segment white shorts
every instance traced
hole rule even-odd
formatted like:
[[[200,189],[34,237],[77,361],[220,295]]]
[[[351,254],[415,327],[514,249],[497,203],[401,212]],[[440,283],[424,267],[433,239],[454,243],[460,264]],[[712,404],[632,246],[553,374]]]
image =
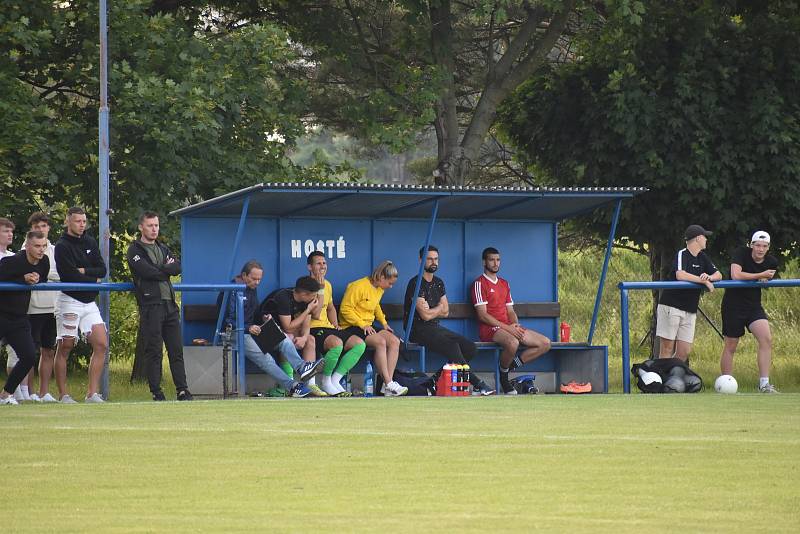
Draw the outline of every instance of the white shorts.
[[[57,328],[57,340],[61,340],[65,337],[72,337],[77,338],[82,334],[87,337],[91,332],[93,326],[97,324],[101,324],[105,325],[99,310],[95,302],[85,303],[79,301],[63,293],[59,293],[56,303],[56,308],[55,313]]]
[[[696,320],[696,313],[687,312],[670,306],[659,304],[657,308],[657,318],[656,335],[661,338],[669,340],[679,340],[689,343],[693,342]]]

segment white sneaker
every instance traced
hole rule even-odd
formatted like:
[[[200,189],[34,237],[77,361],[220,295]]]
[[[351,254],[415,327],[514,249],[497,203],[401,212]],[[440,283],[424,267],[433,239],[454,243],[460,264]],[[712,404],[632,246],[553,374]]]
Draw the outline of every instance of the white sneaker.
[[[401,385],[395,381],[385,384],[385,387],[382,387],[382,391],[385,396],[401,396],[405,395],[408,391],[407,387]]]
[[[95,393],[90,396],[85,397],[85,402],[88,403],[103,403],[105,402],[101,396],[97,393]]]
[[[76,402],[70,395],[66,394],[61,397],[61,398],[59,402],[63,404],[77,404],[77,400]]]
[[[19,403],[14,397],[14,396],[9,395],[8,397],[0,398],[0,405],[19,405]]]
[[[40,398],[40,402],[47,403],[56,403],[59,401],[53,397],[50,393],[46,393],[45,395]]]
[[[32,399],[29,393],[25,392],[22,393],[23,399],[21,400],[26,401],[32,401]]]
[[[13,394],[14,399],[19,402],[17,402],[17,403],[21,402],[25,400],[23,395],[19,386],[18,385]]]
[[[42,401],[40,397],[35,393],[34,393],[29,396],[29,400],[33,401],[34,402],[41,403]]]

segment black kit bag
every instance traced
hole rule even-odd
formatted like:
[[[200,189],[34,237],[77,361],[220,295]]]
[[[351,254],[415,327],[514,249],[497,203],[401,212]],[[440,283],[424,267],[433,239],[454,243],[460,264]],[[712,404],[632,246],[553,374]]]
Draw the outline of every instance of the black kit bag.
[[[643,393],[695,393],[701,391],[703,386],[702,378],[696,373],[682,360],[678,358],[659,358],[632,365],[632,372],[636,380],[637,386]],[[653,376],[648,373],[654,373],[659,376],[655,381]]]
[[[432,396],[436,394],[435,384],[433,378],[422,372],[396,368],[394,373],[393,378],[397,383],[408,388],[407,396]],[[376,395],[380,391],[383,381],[379,373],[376,373],[375,386]]]

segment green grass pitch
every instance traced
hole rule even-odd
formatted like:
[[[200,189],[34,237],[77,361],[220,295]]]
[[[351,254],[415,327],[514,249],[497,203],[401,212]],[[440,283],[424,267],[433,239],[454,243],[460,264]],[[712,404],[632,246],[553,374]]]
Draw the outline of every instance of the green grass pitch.
[[[6,532],[385,532],[516,531],[547,530],[553,532],[797,532],[800,508],[800,394],[727,396],[705,393],[694,395],[619,395],[444,398],[199,401],[191,403],[108,403],[104,405],[27,405],[1,408],[4,437],[2,470],[6,497],[1,518]]]

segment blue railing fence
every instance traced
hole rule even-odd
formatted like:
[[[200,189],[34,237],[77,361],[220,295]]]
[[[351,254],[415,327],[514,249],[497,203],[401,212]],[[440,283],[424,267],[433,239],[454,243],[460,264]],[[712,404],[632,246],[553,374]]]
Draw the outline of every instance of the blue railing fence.
[[[629,303],[629,292],[639,290],[682,289],[705,289],[703,285],[690,282],[635,282],[625,281],[619,283],[620,297],[621,342],[622,357],[622,380],[624,393],[630,393],[631,388],[630,377],[630,370]],[[716,289],[737,288],[756,287],[760,288],[783,287],[800,287],[800,279],[780,279],[767,282],[752,282],[725,280],[713,283]]]
[[[243,300],[245,285],[241,284],[222,283],[218,284],[183,284],[179,283],[174,285],[175,290],[181,292],[193,291],[206,292],[219,292],[223,291],[234,296],[237,300],[236,329],[237,343],[233,349],[236,353],[236,363],[234,371],[237,377],[238,391],[242,394],[246,387],[245,383],[244,346]],[[102,292],[125,291],[132,291],[134,287],[132,283],[44,283],[32,285],[3,282],[0,282],[0,291],[98,291]],[[108,384],[108,372],[109,354],[106,353],[102,393],[105,398],[109,397]]]

